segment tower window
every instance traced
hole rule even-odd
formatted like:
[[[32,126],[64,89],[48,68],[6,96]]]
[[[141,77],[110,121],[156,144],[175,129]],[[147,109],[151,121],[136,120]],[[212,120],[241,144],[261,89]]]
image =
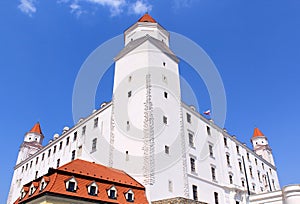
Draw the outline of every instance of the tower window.
[[[211,173],[213,182],[214,181],[216,181],[216,176],[215,167],[211,167]]]
[[[230,163],[230,155],[228,154],[226,154],[226,158],[227,164],[228,166],[232,165]]]
[[[257,171],[258,178],[261,183],[261,180],[260,171]]]
[[[236,149],[238,154],[240,154],[239,147],[240,146],[236,145]]]
[[[216,192],[214,192],[214,196],[215,204],[219,204],[219,202],[218,193]]]
[[[262,167],[264,170],[264,163],[262,163]]]
[[[230,173],[229,178],[230,185],[231,184],[233,184],[233,177]]]
[[[32,167],[33,161],[31,161],[30,164],[30,169]]]
[[[168,154],[169,154],[169,146],[165,145],[165,153]]]
[[[195,159],[194,158],[190,158],[191,172],[194,172],[195,174],[196,170],[195,163]]]
[[[224,146],[227,147],[228,147],[227,139],[228,138],[224,137]]]
[[[76,141],[77,137],[77,132],[78,131],[74,132],[73,141]]]
[[[53,151],[53,153],[56,153],[56,150],[57,146],[55,144]]]
[[[132,94],[132,91],[129,91],[128,94],[128,98],[130,98]]]
[[[243,171],[242,168],[242,162],[240,161],[237,163],[239,164],[239,168],[241,172]]]
[[[72,159],[72,162],[75,158],[75,152],[77,151],[73,150],[72,153],[71,161]]]
[[[97,138],[94,138],[92,142],[92,152],[95,151],[96,151],[97,142]]]
[[[63,149],[62,148],[63,142],[61,141],[59,145],[59,150]]]
[[[250,162],[250,156],[248,152],[247,153],[247,158]]]
[[[246,181],[242,180],[242,187],[245,187],[245,182]]]
[[[167,98],[168,98],[168,93],[166,92],[164,92],[164,97]]]
[[[257,166],[257,158],[255,158],[255,163]]]
[[[24,166],[22,166],[22,173],[24,170]]]
[[[188,135],[189,139],[189,143],[190,147],[194,147],[194,137],[193,133],[189,132]]]
[[[166,64],[167,63],[163,62],[163,66],[166,66]]]
[[[211,133],[211,130],[209,126],[207,126],[207,133],[210,137]]]
[[[28,164],[27,162],[25,170],[29,169],[28,168]]]
[[[213,147],[210,143],[209,145],[209,151],[210,157],[213,157],[214,156],[213,151]]]
[[[67,137],[66,142],[66,146],[68,146],[69,145],[70,137]]]
[[[131,82],[132,78],[132,76],[129,76],[128,79],[129,82]]]
[[[57,163],[56,167],[58,168],[60,165],[60,159],[57,159]]]
[[[249,168],[250,176],[253,177],[252,167],[250,166]]]
[[[129,121],[126,122],[127,124],[126,128],[128,132],[130,129],[130,122]]]
[[[94,128],[97,128],[98,126],[98,117],[94,119]]]
[[[39,178],[38,177],[38,171],[36,171],[35,174],[35,179]]]
[[[163,75],[162,77],[162,81],[166,83],[167,83],[167,77]]]
[[[82,135],[85,135],[86,131],[86,126],[83,126],[82,129]]]
[[[45,154],[44,152],[42,155],[42,162],[44,160]]]
[[[191,123],[191,115],[188,113],[186,113],[187,121],[189,123]]]
[[[51,153],[51,149],[49,149],[48,152],[48,157],[50,157]]]
[[[193,196],[193,200],[197,201],[198,200],[198,196],[197,187],[196,185],[192,185]]]
[[[36,160],[36,164],[38,164],[39,157],[37,157]]]
[[[167,117],[165,116],[163,116],[163,122],[164,124],[168,124],[167,119]]]

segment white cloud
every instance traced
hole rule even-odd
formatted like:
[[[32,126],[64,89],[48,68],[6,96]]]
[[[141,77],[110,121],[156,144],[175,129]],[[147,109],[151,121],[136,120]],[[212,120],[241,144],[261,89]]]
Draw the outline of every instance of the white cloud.
[[[82,0],[84,1],[92,3],[103,6],[107,6],[110,10],[112,16],[115,16],[120,14],[121,12],[122,14],[123,9],[122,9],[125,5],[126,7],[126,1],[124,0]]]
[[[71,13],[77,14],[75,15],[78,17],[83,13],[85,12],[83,11],[81,6],[76,2],[74,2],[70,4]]]
[[[34,0],[20,0],[20,4],[18,6],[19,9],[24,13],[30,16],[32,16],[32,14],[36,12],[36,8],[34,4]]]
[[[130,12],[133,12],[135,14],[143,14],[147,12],[151,11],[152,7],[152,6],[146,3],[141,0],[137,0],[134,4],[132,4]]]

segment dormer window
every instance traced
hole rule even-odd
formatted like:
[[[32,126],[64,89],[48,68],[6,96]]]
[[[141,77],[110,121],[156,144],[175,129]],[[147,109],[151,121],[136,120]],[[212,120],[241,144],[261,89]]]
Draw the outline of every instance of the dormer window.
[[[43,177],[41,181],[40,182],[40,186],[39,184],[40,188],[39,189],[40,191],[44,190],[47,185],[49,181],[49,177]]]
[[[107,190],[108,196],[111,200],[112,199],[116,199],[117,197],[117,188],[116,190],[115,186],[111,186],[113,187],[109,188],[108,192]]]
[[[125,195],[126,201],[131,202],[135,201],[134,200],[134,194],[132,190],[130,189],[129,191],[125,193]]]
[[[26,195],[28,191],[28,187],[23,187],[21,191],[20,199],[23,199]]]
[[[87,186],[88,194],[91,195],[96,196],[98,193],[98,186],[94,180],[92,183],[91,183]]]
[[[29,196],[33,194],[34,194],[34,193],[36,190],[38,186],[38,183],[37,182],[33,182],[30,187]]]
[[[77,190],[77,182],[75,178],[73,177],[71,178],[68,180],[67,180],[65,184],[67,186],[65,186],[67,191],[74,192]]]

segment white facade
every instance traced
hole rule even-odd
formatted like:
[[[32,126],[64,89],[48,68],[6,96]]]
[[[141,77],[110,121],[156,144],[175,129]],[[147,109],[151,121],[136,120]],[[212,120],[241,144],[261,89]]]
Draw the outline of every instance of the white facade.
[[[197,200],[208,203],[249,203],[248,188],[251,194],[258,194],[276,191],[280,190],[276,168],[273,160],[266,160],[259,151],[255,152],[209,120],[181,101],[178,60],[168,47],[170,34],[155,22],[138,22],[125,32],[125,47],[116,58],[113,96],[113,100],[77,123],[73,128],[67,129],[57,138],[33,154],[27,155],[20,151],[19,156],[23,160],[18,160],[15,168],[7,203],[12,204],[20,194],[21,187],[35,178],[47,173],[49,167],[56,168],[76,158],[92,161],[123,170],[132,176],[146,187],[148,199],[152,201],[176,197],[183,197]]]

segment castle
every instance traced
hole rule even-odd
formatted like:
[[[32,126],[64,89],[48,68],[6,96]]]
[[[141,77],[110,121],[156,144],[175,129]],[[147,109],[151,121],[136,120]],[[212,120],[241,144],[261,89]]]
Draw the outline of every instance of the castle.
[[[20,191],[23,185],[47,173],[49,168],[57,168],[75,159],[80,159],[123,170],[145,186],[148,200],[153,202],[178,197],[209,203],[224,203],[243,204],[249,202],[249,195],[260,195],[280,191],[280,186],[272,153],[267,137],[256,127],[251,140],[254,149],[249,148],[216,124],[196,111],[194,107],[187,105],[181,101],[180,79],[178,66],[179,60],[169,47],[169,33],[148,14],[146,14],[133,25],[126,30],[124,34],[125,46],[115,58],[115,67],[113,95],[112,101],[104,104],[97,110],[87,117],[81,120],[71,128],[64,128],[62,135],[55,135],[52,141],[46,145],[42,146],[44,137],[38,122],[25,136],[18,155],[7,203],[12,204],[20,195]]]

